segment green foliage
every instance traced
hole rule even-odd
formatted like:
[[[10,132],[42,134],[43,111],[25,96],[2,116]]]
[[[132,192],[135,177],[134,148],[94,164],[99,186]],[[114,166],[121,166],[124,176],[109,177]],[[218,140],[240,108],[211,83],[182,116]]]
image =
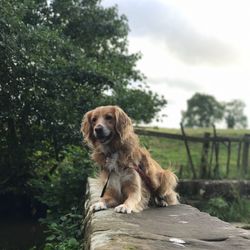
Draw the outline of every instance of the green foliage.
[[[81,237],[83,237],[81,231],[81,225],[82,215],[78,213],[68,213],[67,215],[61,216],[59,220],[55,220],[47,219],[47,225],[48,229],[47,232],[49,236],[46,239],[46,243],[44,247],[44,250],[78,250],[82,248]],[[50,222],[53,221],[52,223]]]
[[[213,96],[204,94],[196,93],[187,101],[187,111],[183,112],[182,115],[182,121],[185,127],[210,127],[218,121],[220,121],[223,117],[224,112],[224,108],[223,105],[218,102]]]
[[[122,105],[136,121],[142,121],[149,122],[161,108],[166,101],[143,87],[139,90],[132,87],[132,82],[140,81],[145,78],[135,67],[140,55],[128,53],[127,44],[128,26],[126,17],[119,15],[116,7],[105,8],[100,5],[100,1],[93,0],[83,1],[62,1],[58,0],[52,1],[50,5],[44,0],[39,1],[33,0],[19,1],[15,0],[7,1],[0,0],[1,7],[0,12],[0,74],[1,78],[0,85],[0,149],[1,153],[0,158],[1,167],[0,172],[0,192],[28,192],[26,183],[30,178],[35,176],[39,163],[33,160],[35,155],[41,153],[40,163],[44,159],[49,162],[45,171],[50,171],[49,163],[53,169],[60,161],[60,156],[65,145],[72,144],[78,145],[81,140],[79,130],[82,117],[85,112],[99,105],[111,103]],[[122,95],[121,88],[131,102],[119,101]],[[145,115],[140,118],[138,110]],[[137,106],[142,108],[134,110]]]
[[[224,198],[222,197],[218,197],[212,198],[202,206],[202,210],[207,212],[212,215],[218,217],[223,220],[231,222],[244,222],[249,223],[250,221],[250,201],[247,199],[236,196],[234,200],[230,201],[228,201]]]
[[[153,93],[149,90],[146,90],[141,86],[142,89],[137,88],[133,89],[127,89],[123,87],[116,89],[113,94],[108,101],[108,103],[115,104],[119,106],[124,109],[127,114],[137,123],[141,122],[148,123],[152,121],[155,116],[167,103],[163,96],[159,97],[158,95]]]
[[[68,146],[63,151],[61,156],[63,159],[54,172],[46,178],[32,179],[29,183],[30,187],[35,191],[35,195],[37,199],[48,207],[47,212],[47,216],[45,219],[41,219],[41,222],[45,224],[47,229],[46,232],[48,236],[46,239],[45,249],[80,249],[82,239],[81,230],[81,225],[83,210],[83,204],[82,204],[85,191],[86,178],[93,173],[93,168],[89,159],[87,151],[75,146]],[[43,175],[43,171],[36,173]],[[44,166],[40,166],[42,170]]]
[[[229,208],[229,204],[221,197],[217,197],[215,198],[211,198],[208,202],[206,206],[205,211],[214,216],[216,216],[224,220],[228,216],[226,215]]]
[[[245,103],[240,100],[234,100],[230,102],[224,104],[225,106],[225,120],[228,128],[246,128],[247,126],[247,118],[244,114]]]
[[[37,178],[32,179],[29,183],[30,188],[36,190],[36,197],[43,203],[47,205],[50,209],[57,208],[58,212],[64,212],[64,209],[68,210],[68,205],[75,204],[81,200],[80,197],[84,197],[85,185],[87,176],[91,175],[93,170],[87,151],[77,146],[67,146],[62,152],[61,158],[63,159],[56,167],[53,173],[44,176],[44,168],[46,168],[47,161],[44,161],[44,165],[41,164],[36,170],[36,174]]]

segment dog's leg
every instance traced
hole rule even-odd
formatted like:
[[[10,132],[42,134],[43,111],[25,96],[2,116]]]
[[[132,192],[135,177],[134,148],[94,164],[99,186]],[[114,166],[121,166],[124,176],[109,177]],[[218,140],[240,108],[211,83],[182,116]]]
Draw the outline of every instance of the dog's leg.
[[[179,204],[179,202],[178,197],[179,197],[177,193],[173,191],[170,191],[172,192],[166,194],[166,200],[169,205],[174,205]]]
[[[174,205],[178,204],[179,203],[178,199],[178,195],[174,190],[177,184],[177,177],[171,171],[167,170],[164,170],[166,171],[160,173],[159,177],[160,181],[160,187],[159,187],[157,192],[159,197],[155,200],[157,205],[161,206]]]
[[[101,201],[97,202],[91,206],[91,210],[94,212],[102,210],[106,210],[108,208],[117,206],[118,204],[117,200],[115,199],[116,195],[116,191],[111,188],[110,188],[108,189],[107,189],[103,197],[99,200]]]
[[[93,204],[90,209],[94,212],[107,209],[108,208],[105,202],[104,202],[100,200],[100,201]]]
[[[155,201],[156,205],[161,207],[165,207],[169,205],[174,205],[179,204],[178,195],[175,191],[171,190],[170,191],[165,193],[164,195],[160,195],[157,197],[155,197]]]
[[[164,207],[168,206],[168,202],[166,201],[166,197],[164,196],[156,196],[154,200],[156,205],[160,207]]]
[[[122,213],[131,213],[132,211],[137,212],[139,212],[140,211],[136,208],[138,204],[142,199],[141,186],[141,180],[138,174],[136,173],[132,178],[131,180],[124,181],[122,187],[122,192],[126,198],[126,199],[123,204],[119,205],[120,206],[115,207],[115,212]],[[142,209],[143,208],[139,209],[142,210]]]

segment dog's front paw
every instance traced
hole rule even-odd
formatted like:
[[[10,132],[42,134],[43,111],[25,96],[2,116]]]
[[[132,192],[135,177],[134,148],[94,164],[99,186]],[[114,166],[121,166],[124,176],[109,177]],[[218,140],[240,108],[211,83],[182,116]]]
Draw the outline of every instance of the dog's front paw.
[[[107,209],[107,205],[103,202],[101,201],[99,202],[98,202],[94,204],[91,206],[91,210],[94,212]]]
[[[155,197],[155,201],[156,205],[160,207],[164,207],[168,206],[168,203],[165,201],[164,197],[160,196],[161,197]]]
[[[127,213],[128,214],[132,212],[132,209],[127,206],[128,205],[122,204],[120,205],[116,207],[115,206],[115,210],[114,208],[115,212],[120,213]]]
[[[105,163],[106,165],[110,165],[112,163],[112,159],[109,157],[107,157]]]

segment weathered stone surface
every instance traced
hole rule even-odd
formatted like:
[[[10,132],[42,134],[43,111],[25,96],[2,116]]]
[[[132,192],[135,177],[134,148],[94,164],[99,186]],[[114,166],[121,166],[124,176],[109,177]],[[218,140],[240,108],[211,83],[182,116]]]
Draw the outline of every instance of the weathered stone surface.
[[[111,209],[94,213],[89,210],[89,206],[98,200],[101,191],[101,187],[95,179],[89,179],[89,186],[88,191],[89,198],[86,204],[87,215],[85,219],[85,235],[86,249],[115,249],[133,250],[138,249],[148,250],[175,249],[225,249],[229,250],[242,249],[250,249],[250,233],[246,230],[235,228],[230,224],[222,221],[217,218],[201,212],[197,209],[187,205],[170,206],[165,208],[150,208],[140,213],[124,214],[120,214],[116,213]]]

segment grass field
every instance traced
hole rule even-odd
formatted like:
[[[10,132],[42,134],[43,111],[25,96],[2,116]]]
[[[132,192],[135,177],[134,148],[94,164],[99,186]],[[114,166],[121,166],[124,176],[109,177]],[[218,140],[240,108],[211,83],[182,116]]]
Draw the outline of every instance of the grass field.
[[[189,167],[186,150],[183,141],[171,139],[154,137],[152,136],[140,136],[141,144],[147,148],[150,152],[153,157],[161,166],[166,167],[171,166],[176,173],[180,178],[193,178]],[[237,163],[238,143],[232,143],[231,148],[231,155],[229,173],[227,177],[226,175],[227,148],[224,144],[220,143],[219,156],[219,170],[220,178],[238,179],[239,178],[250,179],[250,163],[249,166],[248,174],[243,174],[242,168],[238,169],[237,167]],[[193,162],[196,170],[197,176],[199,176],[199,170],[201,159],[202,143],[189,142],[189,144]],[[242,136],[245,134],[250,134],[250,130],[218,129],[216,135],[221,136],[237,137]],[[186,135],[192,136],[203,137],[205,132],[210,132],[211,135],[213,135],[213,131],[211,127],[211,129],[185,129]],[[180,129],[173,129],[155,128],[147,127],[146,129],[151,131],[172,133],[175,134],[181,134]],[[215,162],[213,155],[213,160],[211,166],[211,172],[213,173]],[[210,147],[209,158],[209,163],[211,156],[211,145]]]

